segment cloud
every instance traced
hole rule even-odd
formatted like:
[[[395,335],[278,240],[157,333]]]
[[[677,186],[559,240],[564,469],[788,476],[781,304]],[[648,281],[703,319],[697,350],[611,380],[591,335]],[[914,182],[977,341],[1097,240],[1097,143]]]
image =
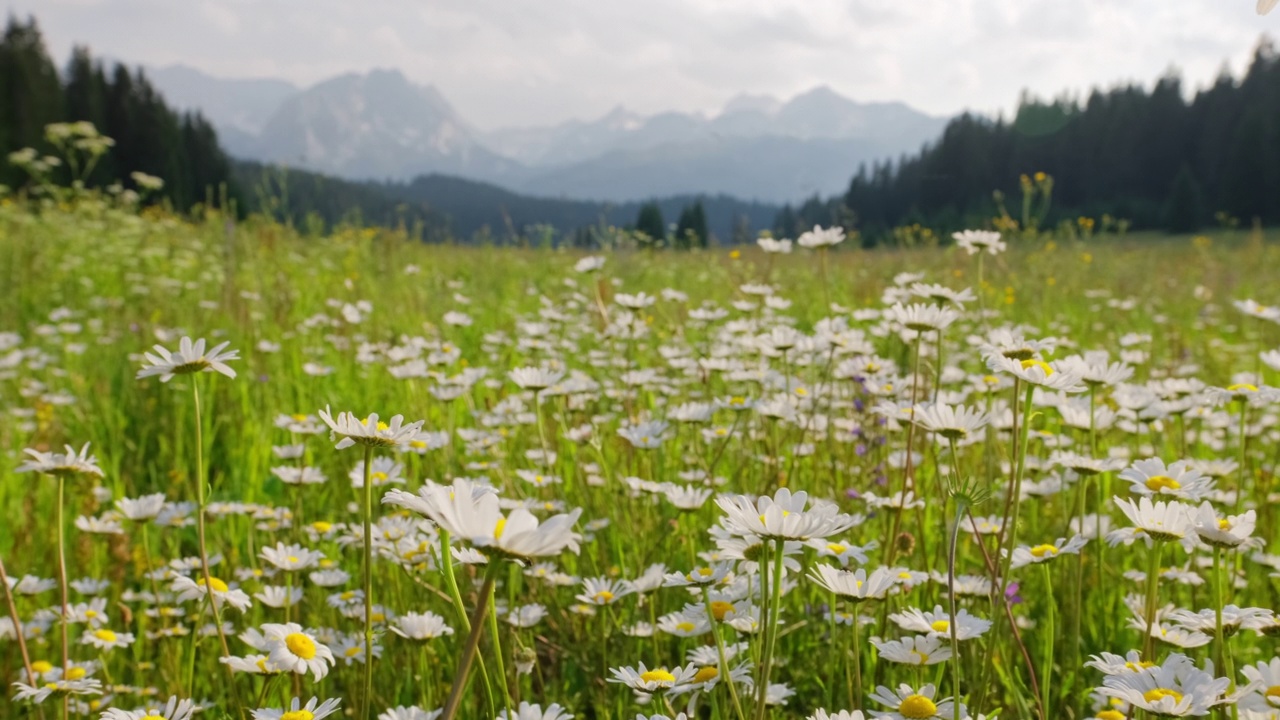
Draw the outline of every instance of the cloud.
[[[61,63],[74,43],[86,43],[100,54],[148,65],[185,64],[226,77],[282,77],[304,86],[343,72],[395,66],[417,81],[436,85],[463,115],[483,127],[545,123],[599,115],[620,104],[645,113],[671,109],[713,112],[734,95],[745,92],[787,97],[822,83],[859,100],[901,100],[933,113],[1010,110],[1024,87],[1043,97],[1131,80],[1149,83],[1172,66],[1180,68],[1190,87],[1210,83],[1225,61],[1239,72],[1262,33],[1280,23],[1280,16],[1257,17],[1251,0],[910,0],[650,0],[644,3],[602,2],[598,0],[368,0],[359,4],[338,0],[209,0],[175,3],[168,0],[9,0],[9,11],[37,16]]]

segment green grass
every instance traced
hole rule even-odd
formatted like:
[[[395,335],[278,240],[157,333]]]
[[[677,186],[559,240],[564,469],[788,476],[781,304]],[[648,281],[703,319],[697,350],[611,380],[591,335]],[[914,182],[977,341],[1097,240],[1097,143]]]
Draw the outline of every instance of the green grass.
[[[927,508],[901,514],[870,511],[857,495],[900,490],[905,473],[887,462],[907,441],[869,411],[878,399],[830,373],[842,358],[796,351],[767,363],[819,400],[788,423],[719,411],[714,422],[737,431],[728,442],[702,442],[693,429],[673,423],[660,450],[637,451],[615,433],[623,419],[659,418],[684,401],[774,394],[756,381],[673,366],[659,349],[733,356],[756,368],[761,356],[725,340],[751,322],[755,334],[789,317],[807,335],[825,318],[878,307],[898,272],[977,292],[993,326],[1024,325],[1027,336],[1063,339],[1053,358],[1094,349],[1134,352],[1135,384],[1183,375],[1225,388],[1236,373],[1259,371],[1258,351],[1280,346],[1280,327],[1236,312],[1233,299],[1276,304],[1277,247],[1254,233],[1209,233],[1210,240],[1143,236],[1011,241],[1010,253],[987,259],[980,288],[975,260],[955,248],[832,252],[825,292],[817,254],[765,255],[756,250],[611,254],[600,277],[572,272],[580,253],[416,244],[392,233],[350,230],[325,238],[300,237],[280,224],[133,214],[92,199],[39,211],[8,200],[0,209],[0,330],[22,335],[16,347],[0,352],[0,555],[10,576],[56,577],[55,481],[13,472],[23,448],[51,449],[91,442],[113,499],[163,491],[169,501],[195,501],[197,464],[190,384],[198,377],[204,406],[203,457],[213,500],[277,508],[273,521],[235,513],[210,518],[209,552],[224,556],[215,576],[265,565],[257,553],[279,540],[311,545],[353,576],[341,589],[320,588],[297,575],[306,597],[289,615],[308,627],[361,634],[363,620],[341,617],[325,597],[360,585],[360,544],[308,540],[302,526],[319,521],[360,525],[349,475],[361,450],[335,451],[326,434],[306,437],[306,463],[324,471],[329,482],[299,492],[272,477],[273,447],[292,441],[273,419],[324,408],[424,420],[426,429],[451,432],[447,448],[403,457],[408,489],[461,477],[490,478],[506,498],[560,502],[608,525],[587,533],[580,552],[549,559],[570,576],[635,579],[653,562],[684,573],[716,546],[706,532],[725,514],[712,501],[690,514],[627,486],[626,477],[665,482],[713,463],[725,493],[769,494],[784,484],[868,517],[841,540],[881,544],[866,564],[945,572],[947,523],[955,507],[942,490],[952,460],[943,445],[916,431],[916,481]],[[497,600],[508,607],[541,602],[549,615],[532,630],[500,626],[501,647],[514,699],[562,704],[580,717],[626,718],[665,711],[659,701],[640,709],[628,688],[607,682],[610,667],[680,665],[686,652],[712,638],[631,637],[624,630],[699,601],[676,587],[624,597],[590,617],[574,611],[581,585],[560,587],[525,576],[513,565],[499,573]],[[159,623],[121,593],[148,589],[138,526],[126,523],[125,535],[68,532],[68,577],[105,578],[109,628],[139,635],[133,647],[112,651],[96,677],[129,686],[114,695],[113,707],[138,708],[143,688],[212,703],[205,716],[236,715],[235,694],[248,707],[278,707],[289,695],[341,698],[348,712],[363,708],[360,664],[338,664],[326,680],[275,681],[240,675],[232,686],[219,666],[217,637],[199,641],[193,667],[189,639],[144,639]],[[1092,717],[1089,694],[1103,676],[1081,664],[1091,654],[1141,648],[1121,599],[1144,588],[1122,574],[1148,564],[1142,544],[1105,550],[1092,541],[1082,555],[1013,571],[1023,602],[1012,608],[1053,718]],[[948,604],[945,584],[928,583],[858,610],[872,618],[855,648],[849,626],[830,627],[823,613],[830,597],[803,574],[789,574],[773,678],[796,692],[776,717],[807,717],[818,707],[851,709],[853,653],[859,653],[865,710],[874,684],[937,682],[944,697],[957,692],[948,662],[919,671],[881,660],[866,638],[909,635],[885,620],[889,612]],[[466,637],[434,563],[396,564],[384,558],[375,565],[375,601],[390,613],[433,611],[445,617],[456,633],[422,644],[378,630],[383,656],[374,663],[374,713],[399,705],[442,706]],[[996,624],[982,639],[963,641],[960,693],[980,712],[1034,718],[1029,671],[998,606],[972,595],[959,605]],[[531,398],[523,399],[524,417],[493,413],[518,392],[506,371],[550,361],[589,374],[604,390],[548,400],[541,414],[563,483],[539,489],[517,478],[515,470],[537,468],[525,453],[540,446]],[[1100,432],[1097,454],[1235,459],[1239,443],[1231,405],[1211,422],[1185,421],[1198,435],[1183,445],[1175,419]],[[1275,521],[1267,500],[1277,459],[1275,404],[1252,411],[1247,471],[1217,481],[1260,509],[1257,536],[1274,551]],[[240,354],[234,381],[214,374],[136,381],[142,353],[158,342],[173,349],[182,335],[228,341]],[[432,369],[447,376],[478,366],[489,374],[458,400],[437,400],[430,379],[396,380],[385,349],[457,347],[460,358]],[[974,513],[1000,516],[1015,449],[1007,428],[960,449],[957,465],[997,496]],[[984,332],[976,301],[946,333],[943,359],[960,373],[947,390],[973,389],[988,372],[968,336]],[[1063,537],[1079,496],[1073,491],[1022,502],[1018,541],[1033,545]],[[666,290],[687,293],[687,302],[660,299],[640,315],[649,335],[634,341],[605,336],[600,306],[617,319],[616,294]],[[1028,455],[1045,460],[1056,445],[1088,453],[1088,433],[1065,426],[1057,410],[1038,403]],[[910,396],[911,347],[895,335],[877,336],[874,320],[852,320],[881,360],[897,363],[894,397]],[[1230,556],[1245,582],[1229,598],[1240,607],[1275,607],[1277,587],[1265,568],[1241,553]],[[152,553],[165,560],[197,555],[195,527],[151,529]],[[734,311],[743,283],[769,283],[791,306],[779,311]],[[1196,610],[1215,607],[1210,588],[1165,581],[1158,601]],[[1236,668],[1274,656],[1274,640],[1243,631],[1229,642]],[[69,483],[68,516],[100,515],[112,507],[92,493],[93,480]],[[961,532],[957,566],[962,574],[986,575],[974,537]],[[256,601],[249,613],[226,615],[237,632],[286,617]],[[698,700],[699,717],[734,717],[724,684]],[[551,328],[544,347],[521,347],[521,324],[542,312]],[[57,624],[31,642],[31,658],[60,663]],[[492,717],[479,677],[465,693],[461,717]],[[0,639],[0,675],[23,678],[17,642]],[[16,600],[23,621],[58,604],[56,591]],[[57,715],[57,699],[35,706],[0,703],[0,716]],[[620,380],[627,366],[655,369],[662,380],[630,389]],[[729,318],[706,325],[687,316],[706,301],[728,310]],[[1018,402],[1010,391],[971,391],[966,405]],[[483,570],[463,565],[457,569],[467,609]],[[1091,489],[1084,503],[1127,525],[1109,497]],[[1211,555],[1165,549],[1163,567],[1188,566]],[[595,446],[566,439],[564,429],[595,422]],[[373,305],[361,323],[347,323],[338,308],[363,300]],[[97,659],[78,639],[84,626],[72,626],[72,659]],[[493,444],[467,443],[458,429],[491,430]],[[495,651],[487,634],[479,649],[495,684]],[[919,397],[931,390],[935,366],[926,353]],[[443,324],[450,310],[468,313],[469,328]],[[514,658],[536,656],[532,673],[516,675]],[[808,548],[795,557],[806,569],[825,561]],[[1111,475],[1101,484],[1127,498],[1127,484]],[[1198,661],[1214,656],[1213,644],[1186,652]],[[325,377],[306,374],[306,362],[333,368]],[[810,417],[817,411],[831,417],[830,434]],[[1032,461],[1027,483],[1048,474]],[[1151,337],[1127,346],[1121,339],[1134,332]],[[231,636],[233,655],[251,651]],[[185,624],[200,610],[187,602]],[[1118,406],[1106,389],[1099,404]]]

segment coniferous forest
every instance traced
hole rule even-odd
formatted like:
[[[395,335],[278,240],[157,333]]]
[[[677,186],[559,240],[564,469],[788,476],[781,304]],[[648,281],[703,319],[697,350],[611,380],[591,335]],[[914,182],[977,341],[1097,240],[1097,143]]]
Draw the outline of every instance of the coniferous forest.
[[[950,122],[940,139],[915,156],[858,169],[843,197],[812,200],[797,208],[787,207],[779,214],[776,230],[789,236],[816,223],[830,224],[852,212],[865,238],[881,237],[894,227],[915,222],[945,230],[984,225],[1005,206],[1016,218],[1026,178],[1042,172],[1053,179],[1051,220],[1110,217],[1127,219],[1137,228],[1187,232],[1216,223],[1280,222],[1280,59],[1271,41],[1263,39],[1242,79],[1224,72],[1213,85],[1190,96],[1177,75],[1167,75],[1149,89],[1134,84],[1093,92],[1086,98],[1040,102],[1025,96],[1012,120],[962,115]]]

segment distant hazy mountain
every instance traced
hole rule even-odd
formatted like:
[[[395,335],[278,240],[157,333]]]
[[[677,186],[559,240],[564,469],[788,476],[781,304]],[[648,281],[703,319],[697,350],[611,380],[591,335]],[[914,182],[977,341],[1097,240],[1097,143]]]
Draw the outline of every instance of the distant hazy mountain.
[[[244,80],[215,78],[187,66],[176,65],[146,71],[149,78],[170,104],[185,110],[198,109],[215,125],[226,149],[237,155],[242,155],[254,145],[257,136],[286,99],[298,93],[298,88],[289,82],[271,79],[250,79]]]
[[[181,67],[153,71],[158,87],[179,105],[200,108],[217,125],[231,154],[248,159],[282,163],[354,179],[404,180],[433,172],[493,183],[523,193],[617,202],[684,193],[727,194],[774,203],[843,190],[859,164],[912,152],[939,135],[947,119],[928,116],[900,103],[858,103],[821,86],[784,102],[769,96],[739,95],[714,116],[673,111],[644,117],[620,107],[593,121],[574,120],[553,126],[477,131],[432,87],[411,83],[398,70],[342,75],[301,91],[279,81],[223,81]]]

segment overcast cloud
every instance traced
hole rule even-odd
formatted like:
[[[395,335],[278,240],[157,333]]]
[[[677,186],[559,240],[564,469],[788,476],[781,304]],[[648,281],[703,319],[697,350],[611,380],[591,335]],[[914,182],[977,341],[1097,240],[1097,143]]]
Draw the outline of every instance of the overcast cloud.
[[[1237,74],[1246,64],[1261,35],[1280,29],[1280,13],[1258,17],[1251,0],[423,0],[3,0],[10,13],[35,14],[60,65],[75,43],[85,43],[97,54],[146,65],[186,64],[220,77],[276,77],[307,85],[344,72],[396,67],[417,82],[436,85],[464,116],[481,127],[553,123],[573,117],[594,118],[619,105],[645,113],[669,110],[714,112],[736,93],[769,94],[786,98],[822,83],[856,100],[901,100],[928,112],[947,115],[967,108],[988,113],[1011,109],[1023,87],[1045,96],[1129,80],[1148,84],[1170,67],[1177,67],[1190,86],[1210,83],[1226,62]]]

